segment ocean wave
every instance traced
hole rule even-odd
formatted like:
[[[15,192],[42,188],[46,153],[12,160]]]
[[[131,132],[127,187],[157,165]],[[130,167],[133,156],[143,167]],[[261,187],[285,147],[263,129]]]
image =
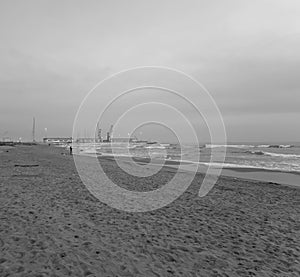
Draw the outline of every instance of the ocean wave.
[[[216,144],[218,145],[210,144],[205,144],[205,148],[253,148],[256,146],[252,145],[241,145],[237,144],[237,145],[232,144],[228,145],[220,145]]]
[[[204,147],[207,148],[290,148],[294,147],[294,145],[286,144],[272,144],[274,145],[268,144],[255,145],[243,144],[229,144],[225,145],[217,144],[205,144]]]
[[[246,151],[246,153],[257,155],[265,155],[265,152],[263,151]]]
[[[294,154],[288,154],[274,153],[262,151],[245,151],[248,153],[258,155],[263,155],[275,157],[290,158],[300,158],[300,155]]]
[[[242,169],[252,169],[267,170],[271,171],[290,172],[300,172],[300,170],[299,166],[297,167],[286,166],[282,167],[278,166],[258,165],[241,164],[227,163],[219,163],[215,162],[215,163],[204,162],[200,162],[200,164],[202,164],[206,166],[209,166],[227,169],[233,168]]]
[[[260,148],[268,148],[272,145],[265,144],[261,144],[263,145],[258,145],[255,147]]]
[[[266,154],[264,155],[277,157],[290,158],[300,158],[300,155],[294,154],[282,154],[278,153],[264,152]]]
[[[173,161],[191,164],[197,164],[201,166],[210,167],[214,167],[228,169],[234,168],[239,169],[249,169],[266,170],[270,171],[291,172],[300,172],[300,164],[288,163],[285,165],[281,163],[280,164],[276,163],[272,163],[270,164],[266,163],[260,164],[262,163],[250,164],[235,163],[225,162],[206,162],[178,159],[172,159]]]
[[[144,148],[149,149],[164,149],[167,147],[160,145],[154,145],[152,146],[147,146]]]
[[[151,156],[153,155],[148,156],[142,155],[131,155],[118,153],[101,153],[97,152],[97,153],[90,151],[82,151],[84,152],[73,153],[86,156],[96,156],[94,155],[105,157],[112,157],[119,158],[117,157],[132,158],[151,158],[158,159],[162,161],[172,161],[182,163],[193,164],[208,167],[214,167],[228,169],[234,168],[239,169],[253,169],[274,171],[289,172],[300,172],[300,163],[280,162],[266,162],[268,161],[262,162],[247,163],[227,162],[211,162],[199,161],[188,159],[182,159],[178,157],[170,155],[162,156],[163,155],[155,156],[157,155]],[[256,155],[258,152],[264,155],[269,155],[267,154],[276,155],[283,155],[281,154],[264,152],[263,151],[256,151]],[[296,156],[300,159],[300,155],[292,155],[292,157]],[[283,154],[285,156],[287,154]],[[252,152],[255,153],[255,151]],[[263,155],[259,154],[257,155]]]
[[[224,168],[252,168],[261,169],[261,166],[247,165],[240,164],[228,163],[209,162],[200,162],[199,164],[205,165],[206,166],[210,166]]]
[[[291,148],[294,146],[292,145],[284,145],[278,144],[280,145],[274,144],[276,145],[269,145],[268,148]]]

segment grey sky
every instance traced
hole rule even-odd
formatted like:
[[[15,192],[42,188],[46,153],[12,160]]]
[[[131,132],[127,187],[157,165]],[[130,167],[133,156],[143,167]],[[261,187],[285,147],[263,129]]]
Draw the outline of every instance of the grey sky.
[[[0,138],[4,135],[30,139],[32,116],[37,118],[37,135],[40,139],[44,134],[44,128],[48,127],[48,136],[64,136],[71,135],[73,121],[77,108],[88,91],[103,78],[126,68],[143,65],[157,65],[177,68],[193,76],[208,89],[215,99],[224,117],[229,141],[300,141],[299,125],[300,113],[300,2],[296,0],[217,1],[22,1],[0,0]]]

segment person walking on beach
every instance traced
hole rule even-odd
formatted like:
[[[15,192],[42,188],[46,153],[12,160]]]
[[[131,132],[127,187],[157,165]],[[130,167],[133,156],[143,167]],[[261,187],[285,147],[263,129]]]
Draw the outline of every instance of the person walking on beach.
[[[71,156],[72,154],[72,148],[71,144],[69,148],[70,154]]]

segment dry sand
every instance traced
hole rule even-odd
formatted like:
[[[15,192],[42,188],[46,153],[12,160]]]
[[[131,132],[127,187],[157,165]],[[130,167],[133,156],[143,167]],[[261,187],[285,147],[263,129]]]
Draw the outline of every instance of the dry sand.
[[[45,146],[18,146],[11,149],[0,150],[0,187],[1,206],[0,247],[0,276],[170,276],[300,276],[300,189],[282,185],[222,177],[209,195],[200,199],[197,194],[202,178],[200,174],[196,176],[195,181],[183,195],[167,207],[147,213],[128,213],[116,210],[100,202],[88,192],[77,174],[72,157],[63,149]],[[101,160],[107,172],[122,183],[130,182],[130,187],[133,188],[139,184],[117,169],[116,164],[109,160]],[[155,188],[164,180],[168,180],[173,173],[172,169],[166,168],[138,190],[146,189],[148,183]]]

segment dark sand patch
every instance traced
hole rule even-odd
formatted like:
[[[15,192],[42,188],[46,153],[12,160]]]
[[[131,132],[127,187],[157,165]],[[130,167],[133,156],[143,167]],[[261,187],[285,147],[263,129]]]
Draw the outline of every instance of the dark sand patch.
[[[13,151],[1,153],[0,168],[0,276],[239,276],[300,276],[300,190],[292,187],[223,177],[207,197],[199,198],[197,194],[203,176],[198,174],[189,189],[173,203],[162,209],[146,213],[127,213],[113,209],[94,198],[83,185],[76,171],[72,157],[63,149],[45,146],[16,147]],[[117,166],[112,160],[103,161],[109,172],[115,172],[114,179],[128,182],[128,176],[118,171]],[[160,178],[168,179],[173,172],[170,168],[162,171],[158,175],[148,180],[149,184],[159,182]],[[38,167],[15,167],[14,164],[38,164]],[[37,176],[28,178],[16,178],[16,175]],[[131,186],[141,186],[132,180]],[[147,185],[142,189],[148,189]]]

